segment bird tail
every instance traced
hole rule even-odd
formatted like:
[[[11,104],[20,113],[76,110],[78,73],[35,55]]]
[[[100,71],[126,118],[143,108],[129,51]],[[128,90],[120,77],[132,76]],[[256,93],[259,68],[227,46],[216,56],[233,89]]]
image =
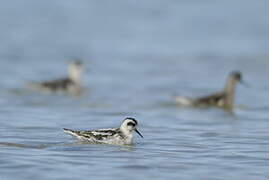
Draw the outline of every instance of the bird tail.
[[[176,96],[175,98],[177,103],[178,103],[183,106],[189,106],[193,105],[193,99],[187,97],[181,96]]]
[[[30,82],[25,85],[25,86],[27,89],[34,90],[39,90],[41,88],[41,84],[40,83]]]
[[[77,135],[76,131],[70,129],[64,128],[63,127],[64,132],[73,136],[78,137],[78,133]]]

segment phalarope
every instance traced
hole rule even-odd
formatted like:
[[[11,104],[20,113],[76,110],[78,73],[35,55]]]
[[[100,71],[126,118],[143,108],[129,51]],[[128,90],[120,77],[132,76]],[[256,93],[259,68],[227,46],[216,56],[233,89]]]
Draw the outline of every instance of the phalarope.
[[[133,131],[135,131],[139,136],[143,138],[142,134],[137,130],[137,124],[138,126],[137,120],[129,117],[124,119],[124,120],[119,128],[114,128],[104,129],[85,131],[78,131],[64,128],[64,132],[65,132],[74,136],[80,140],[85,141],[87,141],[93,143],[118,144],[116,145],[128,145],[133,143]]]
[[[83,69],[83,64],[78,60],[76,60],[69,64],[68,68],[69,76],[65,78],[48,81],[37,83],[34,82],[32,83],[27,84],[27,88],[34,90],[45,92],[64,92],[78,94],[76,93],[81,93],[82,89],[82,75],[84,68]]]
[[[194,106],[203,107],[214,106],[226,109],[230,111],[234,110],[234,105],[235,93],[236,85],[238,82],[243,83],[241,73],[238,71],[230,72],[227,82],[223,91],[219,92],[206,96],[198,98],[191,98],[179,96],[176,96],[176,100],[179,104],[187,106]]]

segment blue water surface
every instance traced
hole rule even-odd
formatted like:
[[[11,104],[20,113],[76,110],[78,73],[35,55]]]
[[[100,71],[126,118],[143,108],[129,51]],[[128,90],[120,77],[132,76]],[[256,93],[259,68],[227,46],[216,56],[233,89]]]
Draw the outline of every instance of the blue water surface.
[[[48,0],[44,1],[28,0],[1,1],[0,12],[0,124],[0,180],[57,179],[71,180],[78,179],[112,180],[141,179],[232,180],[244,179],[249,180],[255,179],[264,180],[269,179],[269,97],[268,93],[269,43],[269,2],[265,0],[254,1],[246,0],[207,1],[189,0],[150,0],[144,1],[122,0],[113,1],[77,0]],[[84,130],[119,126],[126,116],[135,117],[139,122],[141,132],[145,138],[135,137],[136,143],[132,146],[95,145],[82,143],[63,133],[62,127]],[[233,70],[240,70],[248,86],[238,86],[237,90],[235,114],[231,114],[220,109],[195,109],[178,107],[172,97],[176,94],[191,96],[205,95],[223,88],[228,73]],[[67,65],[74,58],[82,59],[86,67],[84,81],[87,91],[82,97],[75,97],[58,94],[44,94],[28,91],[23,87],[27,82],[47,80],[65,76]]]

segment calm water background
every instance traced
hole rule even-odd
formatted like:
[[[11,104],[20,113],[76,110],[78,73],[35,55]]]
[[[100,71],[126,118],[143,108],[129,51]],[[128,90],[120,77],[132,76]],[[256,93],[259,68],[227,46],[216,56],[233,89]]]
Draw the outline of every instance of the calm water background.
[[[122,0],[115,1],[71,0],[49,0],[43,1],[29,0],[23,1],[19,0],[7,1],[2,0],[0,8],[0,107],[0,180],[23,179],[112,179],[152,179],[223,180],[254,179],[265,180],[269,179],[269,87],[268,79],[269,73],[269,20],[268,1],[232,0],[221,1],[175,0],[150,0],[144,1]],[[172,97],[176,94],[198,96],[218,90],[223,87],[227,74],[234,69],[241,70],[250,87],[238,86],[236,102],[237,106],[234,116],[219,109],[194,109],[177,107]],[[104,145],[81,144],[62,132],[63,127],[78,129],[92,129],[118,126],[127,115],[139,119],[140,129],[145,138],[141,139],[137,135],[135,145],[131,147],[124,147]],[[23,87],[26,82],[52,79],[66,75],[66,66],[73,57],[81,58],[87,66],[84,81],[88,89],[87,94],[80,98],[76,98],[63,95],[47,95],[26,91]]]

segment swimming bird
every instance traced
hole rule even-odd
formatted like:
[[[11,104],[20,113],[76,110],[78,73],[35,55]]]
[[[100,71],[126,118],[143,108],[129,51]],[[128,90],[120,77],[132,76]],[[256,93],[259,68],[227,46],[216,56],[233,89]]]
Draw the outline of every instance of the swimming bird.
[[[46,92],[64,92],[77,94],[82,92],[82,75],[84,68],[82,63],[78,60],[71,62],[68,67],[68,77],[54,80],[50,81],[40,82],[35,82],[27,84],[27,88],[32,90]]]
[[[230,73],[224,89],[222,91],[206,96],[197,98],[193,98],[178,96],[176,96],[176,100],[180,105],[189,106],[202,107],[206,107],[213,106],[223,108],[230,111],[233,111],[234,107],[235,92],[237,83],[243,83],[242,78],[242,73],[238,71],[234,71]]]
[[[80,131],[68,129],[64,128],[64,132],[68,133],[82,141],[84,141],[94,143],[117,144],[115,145],[129,145],[133,143],[133,132],[135,131],[139,136],[143,138],[142,134],[137,130],[137,127],[138,123],[136,119],[130,117],[126,117],[119,128],[114,128],[104,129],[85,131]]]

